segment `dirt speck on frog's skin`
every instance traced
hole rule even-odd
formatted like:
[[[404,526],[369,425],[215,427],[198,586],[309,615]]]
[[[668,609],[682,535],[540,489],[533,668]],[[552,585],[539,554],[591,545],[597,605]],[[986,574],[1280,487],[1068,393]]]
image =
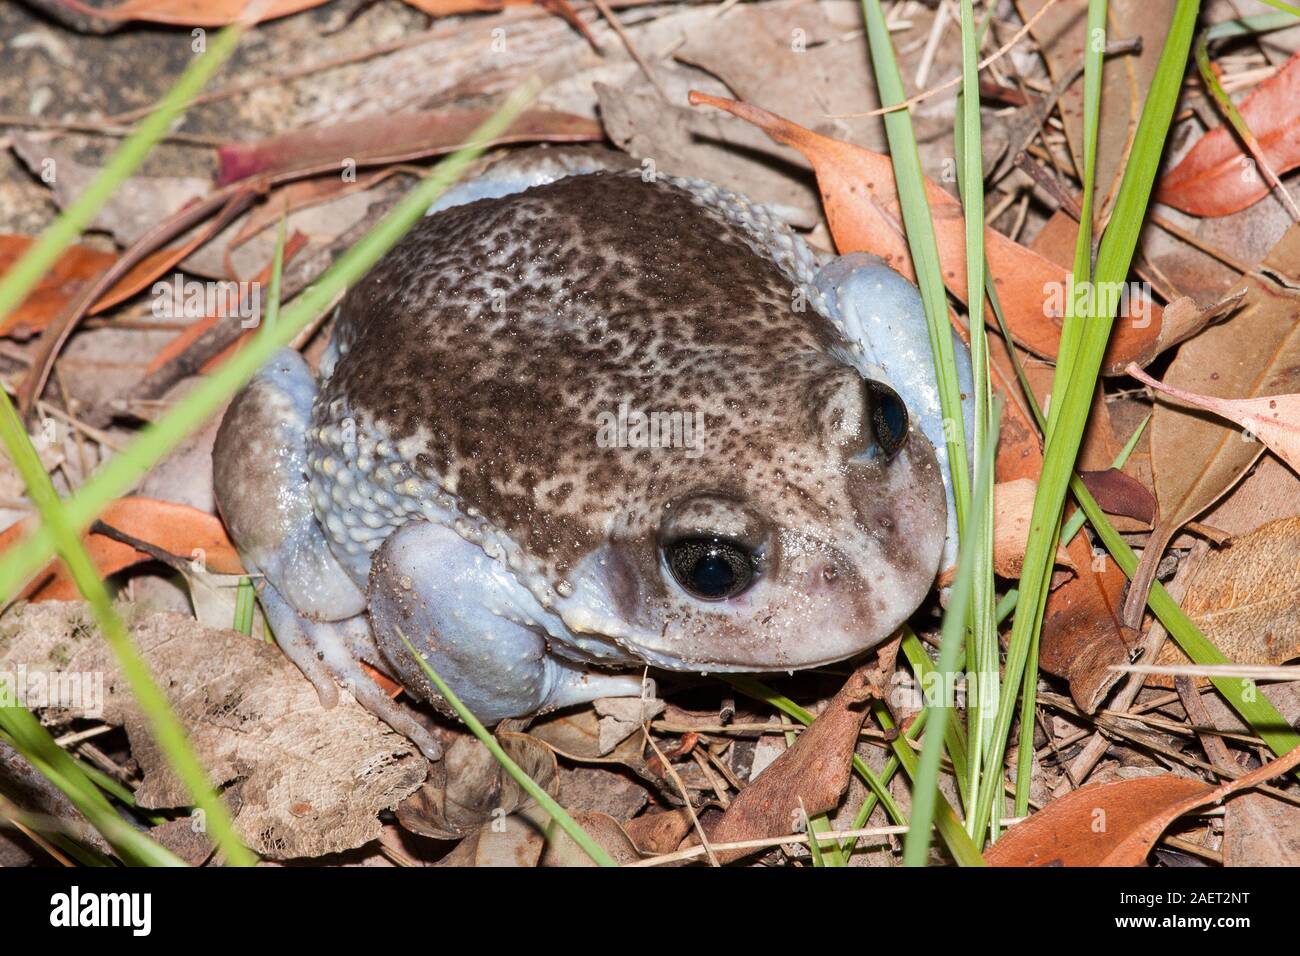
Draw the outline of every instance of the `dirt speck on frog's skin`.
[[[701,181],[573,168],[530,177],[508,165],[454,191],[347,295],[317,382],[298,356],[284,352],[234,401],[218,435],[215,479],[220,508],[249,567],[266,575],[260,593],[278,640],[329,701],[337,678],[349,682],[360,699],[431,753],[438,745],[357,668],[358,656],[385,667],[414,692],[438,698],[402,642],[407,638],[477,715],[487,723],[604,696],[639,693],[640,676],[614,672],[639,665],[695,671],[786,671],[842,659],[882,641],[914,610],[934,581],[950,509],[931,419],[937,407],[923,316],[915,290],[878,260],[859,256],[822,263],[765,209]]]

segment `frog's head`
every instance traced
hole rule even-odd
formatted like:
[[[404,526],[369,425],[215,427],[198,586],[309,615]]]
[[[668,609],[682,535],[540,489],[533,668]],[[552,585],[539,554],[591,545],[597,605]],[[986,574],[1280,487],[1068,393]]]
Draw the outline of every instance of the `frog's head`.
[[[746,403],[720,403],[704,416],[698,447],[642,449],[640,459],[652,476],[602,544],[575,565],[572,595],[559,608],[570,629],[606,634],[644,660],[666,669],[736,671],[789,670],[840,660],[867,649],[889,636],[920,604],[934,581],[945,539],[946,494],[932,445],[910,420],[906,406],[892,388],[826,356],[801,363],[783,384],[750,394]]]

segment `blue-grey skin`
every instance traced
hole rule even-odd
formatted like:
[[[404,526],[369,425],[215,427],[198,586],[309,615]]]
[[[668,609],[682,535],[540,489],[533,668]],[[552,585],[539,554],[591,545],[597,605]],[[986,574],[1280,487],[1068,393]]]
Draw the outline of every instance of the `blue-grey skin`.
[[[424,725],[383,693],[358,664],[365,659],[437,705],[440,699],[404,646],[408,639],[479,718],[489,724],[603,697],[641,694],[643,665],[696,672],[793,670],[847,658],[885,640],[925,597],[939,568],[955,561],[955,523],[933,364],[920,299],[914,287],[874,256],[817,257],[765,208],[702,181],[660,176],[649,182],[599,154],[552,151],[506,161],[444,195],[425,220],[345,299],[318,380],[297,352],[281,351],[231,403],[213,451],[216,497],[281,646],[330,706],[340,684],[435,760],[440,746]],[[700,411],[706,424],[694,448],[602,447],[596,423],[624,401],[641,410]],[[667,556],[685,540],[733,541],[751,558],[752,584],[733,596],[709,601],[688,589]],[[891,385],[911,413],[900,447],[879,417],[890,395],[869,382]],[[969,395],[969,358],[958,342],[963,386]]]

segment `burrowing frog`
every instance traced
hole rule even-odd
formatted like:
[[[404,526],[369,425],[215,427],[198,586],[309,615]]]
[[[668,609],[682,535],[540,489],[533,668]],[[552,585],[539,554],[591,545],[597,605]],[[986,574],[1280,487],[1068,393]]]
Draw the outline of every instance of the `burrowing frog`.
[[[284,350],[231,402],[214,451],[217,499],[280,645],[330,704],[340,681],[357,699],[436,759],[439,744],[422,725],[383,693],[357,662],[367,660],[430,701],[440,699],[401,640],[407,638],[485,724],[603,697],[640,694],[642,666],[694,672],[788,671],[845,659],[883,640],[916,609],[955,550],[942,425],[920,296],[909,282],[870,256],[818,257],[768,209],[704,181],[620,169],[595,155],[558,152],[530,167],[512,160],[453,190],[343,299],[318,378],[296,352]]]

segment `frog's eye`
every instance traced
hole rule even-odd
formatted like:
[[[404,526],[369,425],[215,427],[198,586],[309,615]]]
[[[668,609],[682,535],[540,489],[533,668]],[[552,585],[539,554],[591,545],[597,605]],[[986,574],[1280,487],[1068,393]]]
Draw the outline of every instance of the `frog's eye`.
[[[909,431],[908,413],[904,402],[892,388],[878,381],[867,380],[866,384],[872,433],[886,460],[891,459],[905,444]]]
[[[703,600],[718,601],[732,597],[744,591],[753,579],[755,571],[755,559],[744,547],[730,540],[713,537],[693,537],[676,540],[665,546],[664,551],[667,564],[678,584],[693,596]]]

